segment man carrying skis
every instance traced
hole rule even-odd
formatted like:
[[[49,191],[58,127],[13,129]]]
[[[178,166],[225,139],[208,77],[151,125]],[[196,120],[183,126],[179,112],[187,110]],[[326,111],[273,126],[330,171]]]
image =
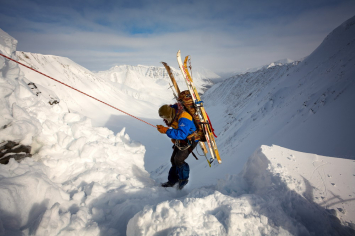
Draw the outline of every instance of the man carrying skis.
[[[173,105],[164,105],[160,107],[159,112],[159,116],[164,119],[164,121],[168,127],[165,127],[161,125],[157,125],[158,132],[165,134],[170,138],[174,144],[173,148],[174,150],[171,157],[171,162],[172,166],[169,171],[168,182],[162,184],[162,187],[172,187],[178,182],[180,191],[188,182],[189,174],[190,171],[188,163],[185,162],[185,160],[197,145],[198,143],[196,132],[196,127],[192,117],[189,113],[185,111],[180,103],[177,103]],[[167,128],[171,127],[172,129]]]

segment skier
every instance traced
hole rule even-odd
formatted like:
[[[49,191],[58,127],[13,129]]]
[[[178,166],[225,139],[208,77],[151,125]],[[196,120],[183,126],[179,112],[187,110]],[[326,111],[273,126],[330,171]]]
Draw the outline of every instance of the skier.
[[[173,105],[164,105],[159,108],[159,116],[164,119],[165,124],[169,127],[165,127],[161,125],[156,125],[159,132],[167,135],[171,139],[174,144],[173,149],[174,149],[171,158],[171,163],[172,165],[169,171],[168,182],[162,184],[162,187],[172,187],[178,182],[180,191],[188,182],[189,174],[190,171],[189,166],[185,161],[189,155],[198,144],[196,128],[192,117],[189,113],[185,111],[180,103],[177,103]],[[172,129],[167,128],[171,127]]]

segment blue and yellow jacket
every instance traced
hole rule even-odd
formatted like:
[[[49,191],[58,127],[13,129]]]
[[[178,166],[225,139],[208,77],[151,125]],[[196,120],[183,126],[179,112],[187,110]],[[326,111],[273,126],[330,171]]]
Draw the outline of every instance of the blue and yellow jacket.
[[[170,138],[180,140],[185,140],[187,137],[189,135],[196,131],[196,127],[193,120],[192,116],[187,112],[182,110],[181,114],[178,114],[178,118],[173,121],[171,125],[172,129],[167,130],[166,135]],[[177,105],[172,105],[173,108],[177,109]]]

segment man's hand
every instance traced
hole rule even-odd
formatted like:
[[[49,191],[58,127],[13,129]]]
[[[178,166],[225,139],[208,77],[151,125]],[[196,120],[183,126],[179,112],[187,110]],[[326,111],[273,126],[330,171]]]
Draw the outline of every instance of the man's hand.
[[[167,132],[168,128],[161,125],[157,125],[157,129],[160,133],[165,134]]]

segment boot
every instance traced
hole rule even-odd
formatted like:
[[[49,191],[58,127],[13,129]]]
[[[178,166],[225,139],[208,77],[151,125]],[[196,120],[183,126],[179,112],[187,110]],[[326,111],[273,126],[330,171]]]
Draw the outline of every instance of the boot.
[[[182,179],[184,180],[179,180],[179,188],[178,186],[179,190],[182,190],[187,183],[188,183],[188,179]]]
[[[169,182],[163,183],[162,182],[161,186],[166,188],[167,187],[173,187],[175,184],[172,183],[168,181]]]

